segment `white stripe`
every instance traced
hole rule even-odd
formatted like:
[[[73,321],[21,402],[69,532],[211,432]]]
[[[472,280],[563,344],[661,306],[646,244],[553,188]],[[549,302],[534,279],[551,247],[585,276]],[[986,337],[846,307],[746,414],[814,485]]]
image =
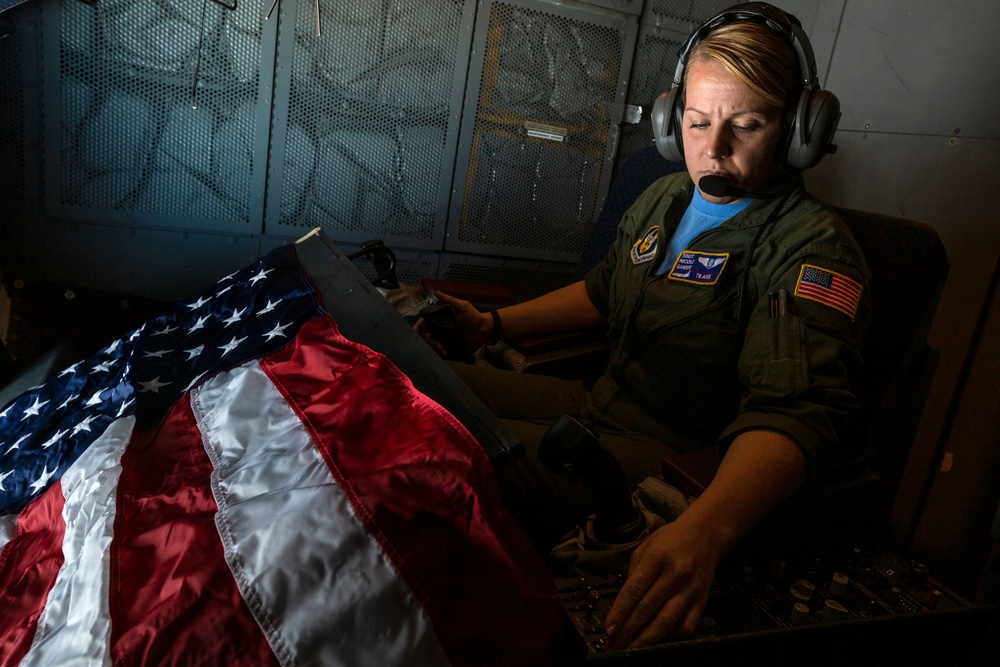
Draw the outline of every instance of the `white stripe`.
[[[12,513],[6,515],[0,516],[0,551],[2,551],[7,544],[17,536],[17,526],[16,524],[19,513]]]
[[[64,561],[38,624],[32,646],[21,664],[48,667],[65,664],[98,666],[111,664],[109,652],[110,630],[109,604],[110,552],[116,504],[116,490],[121,471],[120,460],[134,430],[135,418],[130,416],[115,421],[74,463],[62,477],[60,483],[65,500],[63,514],[66,526],[63,545]]]
[[[192,407],[214,467],[213,488],[219,508],[217,523],[228,561],[241,592],[282,664],[363,665],[441,665],[449,663],[425,613],[358,518],[330,473],[305,428],[258,365],[254,363],[215,376],[193,392]]]

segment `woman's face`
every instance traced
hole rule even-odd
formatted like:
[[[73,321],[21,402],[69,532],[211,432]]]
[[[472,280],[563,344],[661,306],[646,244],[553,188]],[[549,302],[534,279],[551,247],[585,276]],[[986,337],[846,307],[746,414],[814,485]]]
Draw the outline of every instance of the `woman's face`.
[[[722,63],[712,60],[699,60],[689,66],[686,83],[682,133],[683,149],[688,172],[696,184],[706,175],[722,176],[733,186],[751,193],[769,181],[776,171],[775,153],[782,126],[782,110],[767,102],[727,69]],[[737,201],[741,197],[714,197],[701,192],[707,201],[723,204]]]

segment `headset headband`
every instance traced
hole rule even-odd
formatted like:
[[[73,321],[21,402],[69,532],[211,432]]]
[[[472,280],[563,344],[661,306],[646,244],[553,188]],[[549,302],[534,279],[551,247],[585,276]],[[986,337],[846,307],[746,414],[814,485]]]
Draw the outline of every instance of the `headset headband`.
[[[801,70],[801,83],[806,90],[819,89],[815,57],[811,45],[802,28],[799,20],[794,16],[765,3],[746,3],[723,11],[706,21],[690,35],[680,49],[678,62],[673,81],[675,87],[680,86],[689,52],[711,32],[726,24],[741,22],[752,22],[764,25],[785,38],[796,54]]]

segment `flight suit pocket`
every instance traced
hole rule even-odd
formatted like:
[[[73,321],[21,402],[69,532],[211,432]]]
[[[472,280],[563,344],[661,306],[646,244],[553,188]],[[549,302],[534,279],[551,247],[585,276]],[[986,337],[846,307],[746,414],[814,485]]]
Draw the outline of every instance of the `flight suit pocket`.
[[[770,350],[763,367],[763,377],[765,385],[776,395],[794,395],[804,390],[806,386],[806,367],[804,358],[805,332],[804,323],[801,317],[785,315],[770,319],[772,326]]]

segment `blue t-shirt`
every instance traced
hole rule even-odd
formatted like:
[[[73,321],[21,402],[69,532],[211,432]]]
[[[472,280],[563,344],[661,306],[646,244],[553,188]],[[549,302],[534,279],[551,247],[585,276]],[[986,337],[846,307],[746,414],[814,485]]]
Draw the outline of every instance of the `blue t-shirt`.
[[[695,188],[693,199],[684,214],[669,244],[662,263],[656,273],[661,274],[670,270],[680,253],[687,248],[688,244],[701,233],[716,227],[745,209],[751,203],[752,199],[748,198],[728,204],[716,204],[706,201],[702,196],[699,190]]]

